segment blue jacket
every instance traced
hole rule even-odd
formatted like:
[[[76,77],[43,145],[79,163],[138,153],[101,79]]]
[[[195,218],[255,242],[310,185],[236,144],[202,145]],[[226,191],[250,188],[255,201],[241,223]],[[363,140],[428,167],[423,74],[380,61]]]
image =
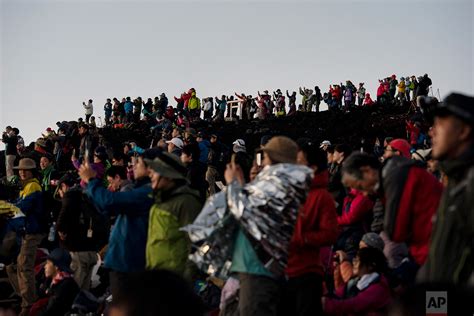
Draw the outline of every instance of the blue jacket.
[[[14,205],[17,206],[26,217],[15,217],[11,219],[11,225],[15,231],[19,232],[23,231],[27,234],[31,234],[46,233],[48,228],[47,225],[47,216],[43,208],[43,196],[41,187],[38,180],[35,178],[23,183],[23,188],[20,192],[20,196]]]
[[[96,206],[99,212],[108,216],[117,216],[115,224],[110,236],[109,243],[109,247],[105,259],[105,266],[115,271],[124,272],[133,272],[145,270],[145,250],[147,238],[149,211],[153,203],[151,195],[152,189],[148,178],[137,181],[134,189],[123,192],[111,192],[102,186],[102,182],[98,179],[94,179],[89,182],[86,191],[87,194]]]
[[[200,142],[199,143],[200,155],[199,162],[206,164],[207,164],[209,151],[211,144],[208,140],[205,139]]]
[[[126,101],[124,105],[125,114],[126,113],[132,113],[133,111],[133,103],[130,101]]]

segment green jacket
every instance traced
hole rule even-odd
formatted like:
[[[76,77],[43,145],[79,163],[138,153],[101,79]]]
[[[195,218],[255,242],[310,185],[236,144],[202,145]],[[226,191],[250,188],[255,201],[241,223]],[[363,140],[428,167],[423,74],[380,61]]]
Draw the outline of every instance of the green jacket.
[[[185,232],[178,230],[182,227],[192,223],[201,210],[202,204],[200,203],[199,192],[194,190],[190,189],[188,185],[184,185],[165,192],[161,191],[156,194],[154,203],[150,210],[148,232],[148,236],[146,248],[146,265],[147,269],[165,269],[174,271],[180,274],[184,274],[186,264],[190,250],[190,242]]]

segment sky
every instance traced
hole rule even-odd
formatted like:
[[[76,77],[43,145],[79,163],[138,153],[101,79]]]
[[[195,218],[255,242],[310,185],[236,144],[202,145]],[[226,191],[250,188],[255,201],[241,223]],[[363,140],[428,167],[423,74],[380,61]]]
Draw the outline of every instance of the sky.
[[[369,93],[375,95],[378,79],[394,74],[399,76],[429,74],[433,81],[433,91],[443,97],[453,90],[474,95],[473,70],[473,1],[454,0],[430,1],[426,0],[370,1],[268,1],[94,1],[0,0],[0,128],[10,125],[17,127],[27,143],[36,140],[47,127],[55,127],[55,122],[62,120],[75,120],[84,114],[82,102],[93,98],[95,117],[103,116],[103,106],[107,97],[153,97],[165,92],[170,99],[191,87],[195,88],[199,98],[239,92],[256,95],[258,91],[277,89],[295,91],[301,86],[312,87],[318,85],[324,93],[329,85],[350,80],[356,84],[363,81]]]

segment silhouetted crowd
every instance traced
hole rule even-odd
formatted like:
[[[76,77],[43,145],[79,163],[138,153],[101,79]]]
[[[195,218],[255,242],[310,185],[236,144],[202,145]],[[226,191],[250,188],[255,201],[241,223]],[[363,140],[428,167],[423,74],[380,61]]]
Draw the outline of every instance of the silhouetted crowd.
[[[140,98],[106,99],[104,123],[95,121],[92,100],[84,102],[85,120],[57,122],[57,129],[48,128],[31,146],[25,146],[18,129],[8,126],[2,136],[5,146],[5,174],[0,185],[0,261],[9,282],[0,283],[0,305],[22,315],[385,315],[424,315],[426,291],[448,291],[450,307],[472,296],[474,239],[474,97],[451,92],[442,102],[428,95],[431,79],[427,76],[398,78],[394,75],[381,81],[376,100],[372,100],[361,82],[357,88],[351,83],[332,85],[327,93],[314,89],[299,88],[303,101],[296,107],[296,92],[284,94],[280,91],[259,93],[257,98],[245,94],[199,99],[194,88],[176,98],[177,106],[171,107],[165,94],[145,102]],[[377,139],[369,150],[345,143],[333,144],[331,139],[291,138],[281,135],[264,135],[255,149],[244,136],[226,144],[213,126],[225,127],[225,120],[254,120],[293,115],[298,111],[319,112],[321,102],[326,102],[329,111],[348,112],[359,106],[389,107],[408,106],[411,116],[405,123],[406,137]],[[113,143],[103,137],[102,130],[119,131],[132,126],[153,139],[150,146],[140,146],[142,139],[131,139],[123,143]]]

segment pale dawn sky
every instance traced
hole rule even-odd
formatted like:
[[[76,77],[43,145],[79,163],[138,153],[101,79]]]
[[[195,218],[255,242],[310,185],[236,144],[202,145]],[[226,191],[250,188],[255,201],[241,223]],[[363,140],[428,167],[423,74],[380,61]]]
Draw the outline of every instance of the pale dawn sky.
[[[232,94],[236,91],[256,95],[257,90],[296,90],[300,86],[313,87],[318,84],[324,93],[330,84],[351,80],[356,84],[364,81],[369,92],[375,97],[377,79],[394,74],[398,76],[430,74],[435,92],[439,89],[442,97],[453,90],[473,95],[473,1],[293,1],[41,1],[3,0],[0,7],[1,35],[0,121],[2,131],[7,124],[18,127],[27,144],[39,137],[42,131],[59,120],[74,120],[83,115],[82,101],[93,98],[96,117],[103,116],[103,105],[107,97],[153,97],[163,92],[170,98],[194,86],[199,97]]]

